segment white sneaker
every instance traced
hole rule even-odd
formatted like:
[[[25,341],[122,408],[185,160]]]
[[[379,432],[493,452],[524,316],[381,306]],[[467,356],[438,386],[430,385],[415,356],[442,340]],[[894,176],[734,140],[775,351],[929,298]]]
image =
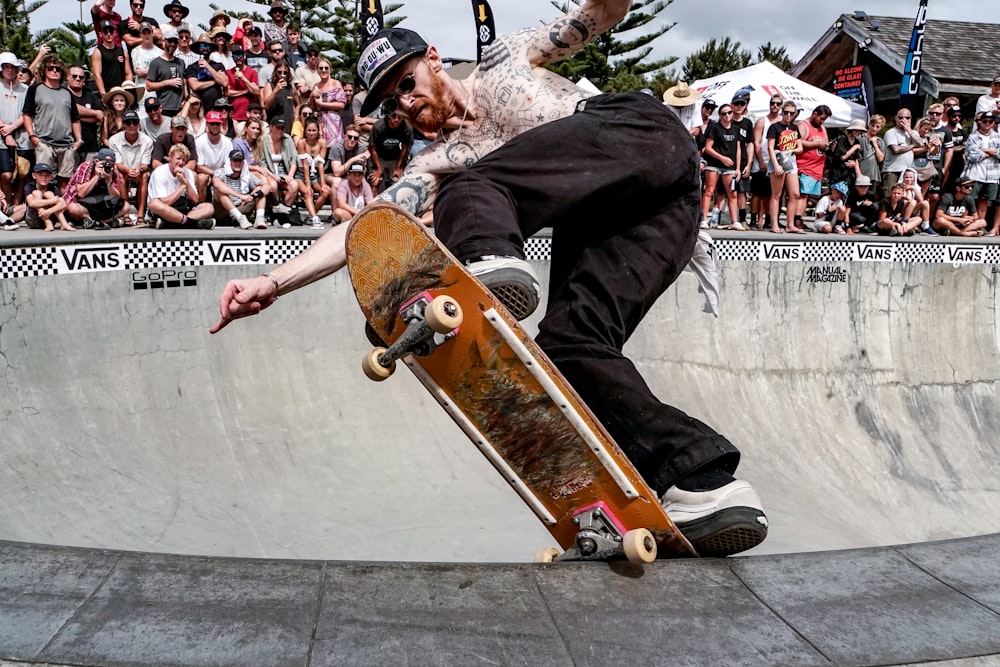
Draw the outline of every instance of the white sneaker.
[[[700,229],[705,230],[706,230],[710,229],[710,225],[708,221],[706,220],[702,220],[699,225]]]
[[[518,321],[523,320],[533,313],[540,301],[540,288],[538,279],[529,263],[517,257],[486,256],[466,263],[466,268],[496,296]]]
[[[272,207],[273,212],[277,214],[287,214],[291,212],[291,208],[283,204],[278,204]]]
[[[320,220],[318,216],[313,216],[311,219],[311,227],[315,229],[324,229],[325,227],[324,223]]]
[[[288,222],[282,222],[277,218],[272,222],[273,226],[286,229],[290,228],[291,224]]]
[[[241,215],[236,218],[240,228],[244,230],[250,229],[253,225],[245,215]]]
[[[765,539],[768,529],[768,522],[758,495],[747,481],[736,480],[714,490],[698,492],[685,491],[675,486],[670,487],[661,497],[661,504],[669,516],[701,556],[726,556],[741,552],[757,546]]]
[[[15,222],[11,220],[9,220],[1,225],[0,226],[0,230],[5,231],[14,231],[18,230],[20,226],[19,223]]]
[[[729,229],[739,231],[744,231],[745,229],[744,225],[737,221],[733,222],[729,225]]]
[[[262,216],[256,218],[255,227],[258,229],[266,229],[268,225],[266,218]]]

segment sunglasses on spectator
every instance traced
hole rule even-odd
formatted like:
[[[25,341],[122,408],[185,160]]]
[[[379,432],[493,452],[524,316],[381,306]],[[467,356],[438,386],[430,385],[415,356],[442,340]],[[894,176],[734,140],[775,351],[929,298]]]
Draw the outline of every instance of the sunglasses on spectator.
[[[939,111],[928,111],[927,114],[930,115],[942,115],[943,112]]]
[[[85,80],[86,75],[69,74],[70,78],[74,80]]]
[[[964,184],[959,186],[961,189],[965,190],[969,190],[971,191],[975,187],[971,184]]]
[[[781,101],[773,101],[771,102],[770,102],[769,106],[774,107],[780,107],[782,103]]]
[[[788,115],[795,115],[798,113],[797,110],[782,110],[781,114]]]
[[[345,139],[347,139],[356,141],[361,137],[358,135],[345,135]]]
[[[128,126],[129,125],[139,125],[139,121],[137,120],[126,120],[125,122],[124,120],[124,125]]]
[[[318,71],[330,71],[331,68],[329,67],[320,67],[319,66]]]
[[[995,122],[995,118],[982,118],[978,120],[980,121],[978,122],[987,123],[991,123]]]
[[[731,111],[720,111],[719,114],[721,116],[728,116],[733,114],[733,111],[729,110]]]
[[[111,27],[107,27],[109,28],[103,28],[101,31],[102,33],[113,34],[115,33],[115,29]]]
[[[394,114],[398,108],[398,96],[411,94],[415,88],[415,76],[412,72],[401,79],[397,85],[396,92],[391,95],[382,101],[382,105],[384,112],[388,115]]]
[[[145,7],[145,3],[136,3],[135,2],[131,3],[132,8],[133,7],[143,8]]]
[[[277,48],[275,49],[270,49],[270,53],[283,53],[285,49],[281,48]]]
[[[63,68],[60,66],[55,65],[51,65],[46,67],[46,70],[52,72],[62,72]]]
[[[733,106],[746,106],[748,102],[740,100],[738,100],[733,102]]]

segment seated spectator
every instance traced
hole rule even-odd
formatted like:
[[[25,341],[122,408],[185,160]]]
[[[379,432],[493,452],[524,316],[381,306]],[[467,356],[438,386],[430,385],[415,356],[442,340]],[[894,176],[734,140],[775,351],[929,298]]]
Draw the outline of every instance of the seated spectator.
[[[142,130],[146,135],[155,140],[160,135],[169,133],[170,129],[170,123],[168,118],[162,114],[162,108],[160,103],[156,97],[151,96],[146,98],[144,102],[144,106],[147,116],[142,122],[141,126]]]
[[[316,114],[310,106],[303,104],[299,110],[299,114],[292,126],[290,134],[296,140],[301,139],[304,135],[304,127],[306,122],[311,118],[316,118]]]
[[[360,164],[365,168],[368,157],[368,150],[361,147],[360,140],[360,133],[356,125],[350,124],[345,129],[344,140],[336,144],[329,149],[327,160],[328,167],[327,183],[334,192],[338,189],[349,168],[355,164]]]
[[[130,108],[134,101],[132,95],[122,87],[114,87],[104,95],[103,101],[105,108],[102,133],[104,147],[110,147],[110,138],[115,134],[124,130],[123,116]]]
[[[20,227],[19,222],[25,219],[26,204],[9,205],[3,192],[0,190],[0,231],[17,231]]]
[[[875,233],[879,215],[879,201],[872,190],[870,178],[862,174],[856,177],[854,185],[848,195],[846,203],[847,211],[846,215],[847,233],[853,233],[861,232],[866,233]]]
[[[82,221],[84,229],[104,230],[124,226],[130,209],[125,182],[116,168],[114,151],[108,148],[101,148],[94,160],[88,160],[80,164],[70,181],[63,197],[67,205],[66,213],[71,220]]]
[[[179,115],[187,119],[188,123],[187,128],[187,132],[196,139],[206,133],[205,118],[205,111],[201,99],[193,95],[187,97],[181,109]]]
[[[157,218],[156,229],[172,226],[196,226],[206,230],[214,228],[216,222],[212,216],[214,209],[213,204],[200,201],[194,173],[184,166],[190,156],[188,149],[180,144],[171,147],[168,154],[168,162],[154,169],[150,177],[148,211]]]
[[[185,166],[192,171],[196,169],[198,156],[196,139],[188,131],[186,117],[178,115],[171,119],[170,124],[171,128],[168,134],[161,135],[152,142],[151,164],[154,169],[167,162],[170,148],[176,144],[182,144],[189,150],[190,159]]]
[[[137,112],[129,110],[123,115],[124,131],[113,136],[110,141],[110,148],[114,151],[116,168],[124,179],[124,189],[126,199],[132,188],[136,189],[135,205],[137,209],[136,227],[146,227],[149,221],[146,217],[149,178],[151,170],[153,140],[139,130],[139,118]]]
[[[305,123],[304,137],[298,140],[296,148],[299,163],[296,172],[296,178],[299,182],[300,193],[302,194],[312,227],[320,229],[324,226],[317,214],[318,210],[329,200],[332,193],[330,186],[325,183],[324,166],[326,152],[326,142],[322,139],[319,122],[315,117]]]
[[[934,224],[938,232],[944,235],[950,235],[971,237],[983,235],[986,221],[978,217],[976,203],[971,193],[975,185],[973,180],[969,178],[960,178],[954,193],[949,192],[941,196]]]
[[[240,149],[233,149],[228,156],[229,164],[216,172],[213,181],[215,196],[215,216],[220,217],[227,215],[242,229],[248,229],[255,225],[257,229],[265,229],[267,225],[265,214],[266,196],[269,191],[265,183],[252,172],[245,163],[244,154]],[[255,223],[251,223],[247,217],[251,212],[255,213]]]
[[[975,182],[971,195],[977,202],[977,211],[979,219],[985,219],[989,202],[996,200],[1000,181],[1000,135],[995,131],[997,114],[989,111],[977,115],[975,121],[976,129],[970,132],[965,145],[965,154],[966,170],[963,176],[970,178]]]
[[[912,216],[919,216],[923,224],[929,220],[929,203],[924,199],[921,188],[918,183],[918,178],[917,171],[912,168],[908,168],[903,171],[900,183],[903,188],[903,199],[906,204],[905,216],[908,218]]]
[[[227,159],[233,150],[232,140],[222,134],[223,122],[223,116],[217,111],[211,111],[206,116],[206,122],[207,130],[206,134],[196,140],[197,157],[196,168],[196,182],[201,199],[206,199],[208,186],[218,170],[226,166]]]
[[[883,201],[880,207],[879,218],[877,226],[878,235],[898,236],[911,236],[920,228],[922,221],[919,216],[908,216],[906,212],[908,206],[904,198],[904,187],[900,184],[891,186],[887,199]]]
[[[285,131],[285,122],[283,118],[277,117],[271,122],[269,128],[270,135],[264,143],[264,164],[275,180],[276,187],[271,194],[279,202],[272,211],[283,216],[287,214],[295,204],[299,193],[298,183],[295,177],[298,165],[297,160],[297,154],[294,141]],[[279,225],[285,227],[291,226],[289,222],[285,221]],[[275,225],[280,224],[276,218]]]
[[[25,215],[25,220],[28,227],[34,229],[43,229],[47,232],[54,231],[53,221],[58,222],[61,229],[65,231],[76,231],[75,227],[68,222],[65,216],[66,204],[62,197],[57,183],[53,182],[53,168],[45,162],[38,162],[33,169],[34,180],[25,186],[25,201],[27,208]]]
[[[365,170],[363,163],[355,162],[347,170],[347,178],[343,179],[338,188],[336,198],[336,207],[333,213],[334,224],[351,220],[362,209],[373,200],[373,195],[370,185],[364,178]]]
[[[225,97],[216,100],[214,108],[206,112],[206,116],[209,111],[216,111],[221,118],[222,134],[231,140],[236,138],[237,134],[232,116],[233,107]]]
[[[815,207],[815,219],[811,231],[826,234],[834,232],[838,234],[846,234],[844,227],[847,220],[848,210],[846,204],[846,198],[848,194],[848,186],[843,182],[837,182],[832,185],[828,194],[820,198]]]

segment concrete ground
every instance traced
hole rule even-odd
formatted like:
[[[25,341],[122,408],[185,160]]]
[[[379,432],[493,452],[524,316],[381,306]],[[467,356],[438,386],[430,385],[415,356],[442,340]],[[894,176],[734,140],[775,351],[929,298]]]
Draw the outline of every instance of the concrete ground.
[[[770,538],[746,558],[657,563],[642,569],[620,564],[529,565],[530,555],[553,540],[413,378],[402,372],[380,386],[363,379],[359,360],[368,347],[348,279],[342,274],[280,300],[269,312],[209,337],[218,295],[227,278],[260,273],[281,244],[313,239],[313,230],[263,231],[262,256],[211,266],[196,235],[126,231],[61,233],[58,242],[119,248],[121,265],[93,271],[0,279],[0,452],[0,660],[56,664],[327,664],[393,662],[420,664],[604,664],[630,657],[657,664],[900,664],[936,661],[979,666],[1000,655],[997,485],[1000,442],[997,260],[976,263],[721,260],[722,317],[705,316],[693,276],[685,275],[659,302],[626,349],[660,396],[721,430],[745,452],[740,474],[759,489],[771,522]],[[55,244],[54,235],[21,231],[0,237],[0,267],[7,276],[21,247]],[[731,258],[773,238],[720,233],[720,253]],[[176,287],[153,284],[150,266],[186,267]],[[250,239],[255,235],[219,230],[211,242]]]

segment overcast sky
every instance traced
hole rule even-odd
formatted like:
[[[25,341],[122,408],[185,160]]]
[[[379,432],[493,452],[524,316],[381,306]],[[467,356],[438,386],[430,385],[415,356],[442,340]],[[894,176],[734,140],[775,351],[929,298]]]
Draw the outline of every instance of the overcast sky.
[[[654,57],[661,58],[676,56],[678,72],[685,58],[712,38],[732,37],[753,51],[764,42],[785,46],[793,60],[797,60],[829,28],[839,15],[861,9],[872,15],[914,17],[917,9],[916,0],[882,0],[868,4],[859,1],[829,0],[817,3],[802,3],[795,0],[757,0],[719,4],[702,0],[675,0],[661,15],[661,21],[677,23],[654,43]],[[446,57],[475,58],[475,42],[472,2],[466,0],[400,0],[405,5],[396,15],[406,15],[403,25],[419,32]],[[559,14],[547,0],[490,0],[499,34],[552,19]],[[953,0],[929,0],[929,19],[962,20],[992,23],[1000,22],[1000,4]],[[48,4],[32,15],[32,28],[36,31],[68,20],[65,12],[71,0],[48,0]],[[206,1],[181,0],[192,9],[189,22],[206,24],[211,12]],[[221,7],[236,12],[266,9],[244,0],[213,0]],[[162,6],[169,0],[148,0],[147,13],[163,23]],[[116,8],[123,16],[128,14],[128,0],[117,0]],[[86,21],[92,0],[84,0],[82,7]],[[392,0],[383,0],[385,6]]]

